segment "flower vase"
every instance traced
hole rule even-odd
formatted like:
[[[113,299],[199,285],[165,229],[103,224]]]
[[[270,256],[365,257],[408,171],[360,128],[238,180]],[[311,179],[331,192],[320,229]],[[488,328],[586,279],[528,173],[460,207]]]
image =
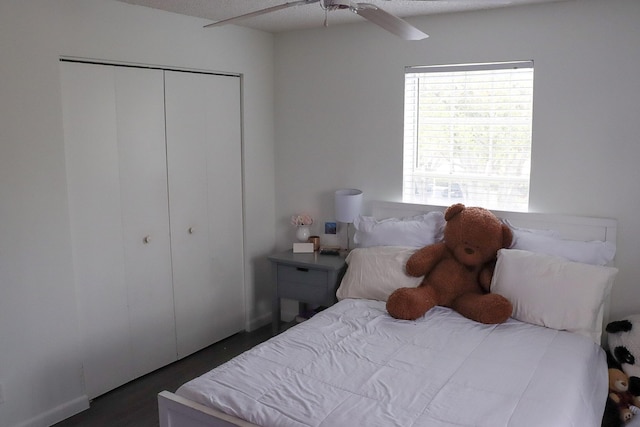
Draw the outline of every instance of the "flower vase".
[[[303,225],[302,226],[298,226],[296,232],[296,238],[301,242],[307,242],[310,236],[310,230],[309,226]]]

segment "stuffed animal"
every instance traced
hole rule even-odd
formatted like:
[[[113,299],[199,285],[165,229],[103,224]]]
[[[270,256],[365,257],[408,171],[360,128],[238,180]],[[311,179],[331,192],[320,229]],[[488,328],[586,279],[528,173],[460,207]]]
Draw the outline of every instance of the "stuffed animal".
[[[489,211],[478,207],[466,207],[462,204],[454,204],[445,211],[445,220],[444,241],[419,249],[407,260],[406,271],[408,275],[416,277],[425,276],[418,288],[399,288],[388,297],[386,308],[390,315],[398,319],[415,320],[437,305],[449,307],[466,317],[475,321],[488,324],[502,323],[508,319],[512,313],[512,305],[507,299],[499,295],[488,293],[496,256],[499,249],[509,247],[513,238],[511,230]]]
[[[622,370],[626,373],[629,378],[629,391],[636,396],[640,395],[640,315],[632,315],[622,320],[614,321],[607,324],[606,329],[608,336],[608,344],[611,354],[616,362],[620,364]]]
[[[640,399],[629,392],[629,378],[622,370],[614,368],[608,368],[609,382],[609,398],[617,405],[619,412],[620,420],[626,423],[632,418],[634,414],[638,412],[638,406],[640,406]]]

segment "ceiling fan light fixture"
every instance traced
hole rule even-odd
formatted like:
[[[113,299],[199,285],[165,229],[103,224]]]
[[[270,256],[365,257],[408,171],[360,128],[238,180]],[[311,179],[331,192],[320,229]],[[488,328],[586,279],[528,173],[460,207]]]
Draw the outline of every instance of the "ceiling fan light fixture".
[[[321,5],[323,9],[328,10],[351,9],[352,9],[351,1],[349,0],[321,0]]]

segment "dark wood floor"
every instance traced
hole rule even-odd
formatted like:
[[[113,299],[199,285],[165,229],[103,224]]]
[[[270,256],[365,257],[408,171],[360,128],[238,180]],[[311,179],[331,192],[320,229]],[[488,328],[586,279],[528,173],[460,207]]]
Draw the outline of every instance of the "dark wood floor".
[[[85,426],[98,427],[102,426],[117,427],[155,427],[159,425],[157,409],[157,394],[161,391],[166,390],[174,392],[179,386],[221,364],[271,337],[271,326],[269,325],[252,332],[242,332],[226,339],[188,357],[131,382],[93,400],[89,409],[55,425],[55,427],[66,427]]]

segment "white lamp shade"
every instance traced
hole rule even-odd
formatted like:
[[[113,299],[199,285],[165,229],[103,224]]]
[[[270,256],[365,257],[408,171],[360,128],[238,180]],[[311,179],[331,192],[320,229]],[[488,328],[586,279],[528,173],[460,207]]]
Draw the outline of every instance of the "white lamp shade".
[[[343,189],[335,192],[335,217],[336,221],[344,223],[353,223],[355,218],[361,213],[363,191],[356,189]]]

